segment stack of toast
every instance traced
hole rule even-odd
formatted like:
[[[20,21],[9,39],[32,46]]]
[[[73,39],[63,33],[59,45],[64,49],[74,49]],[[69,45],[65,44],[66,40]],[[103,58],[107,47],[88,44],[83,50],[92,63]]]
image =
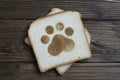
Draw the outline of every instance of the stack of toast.
[[[45,72],[50,69],[55,68],[59,74],[63,74],[69,69],[72,64],[73,63],[79,60],[87,59],[91,57],[90,45],[91,37],[90,33],[88,31],[83,25],[81,18],[81,14],[79,12],[75,11],[65,11],[61,9],[57,8],[53,8],[49,14],[44,17],[40,18],[36,20],[31,23],[28,32],[28,37],[25,38],[25,43],[31,47],[32,47],[33,50],[36,58],[37,60],[38,65],[41,72]]]

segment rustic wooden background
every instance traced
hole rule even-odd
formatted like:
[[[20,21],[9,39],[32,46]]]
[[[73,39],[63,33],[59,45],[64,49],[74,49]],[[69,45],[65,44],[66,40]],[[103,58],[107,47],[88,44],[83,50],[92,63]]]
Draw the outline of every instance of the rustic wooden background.
[[[0,80],[120,80],[120,1],[118,0],[65,0],[0,0]],[[79,61],[75,63],[74,64],[63,76],[58,75],[56,71],[55,70],[51,70],[45,73],[40,73],[37,65],[35,57],[32,51],[32,49],[25,45],[23,41],[25,37],[27,34],[27,30],[30,23],[34,20],[39,17],[45,16],[50,10],[50,9],[56,7],[67,10],[75,10],[80,12],[83,16],[84,25],[87,27],[90,32],[92,36],[91,48],[93,55],[91,59],[83,61]]]

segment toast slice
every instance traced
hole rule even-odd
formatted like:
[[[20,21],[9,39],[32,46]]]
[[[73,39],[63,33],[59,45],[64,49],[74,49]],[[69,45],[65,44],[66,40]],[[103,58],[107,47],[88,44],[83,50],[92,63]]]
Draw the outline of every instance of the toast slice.
[[[58,66],[61,65],[77,61],[78,60],[90,57],[91,55],[89,48],[84,32],[84,28],[80,19],[79,20],[80,15],[78,12],[72,11],[66,11],[64,12],[52,15],[42,18],[39,19],[33,22],[30,26],[29,32],[28,32],[31,44],[32,44],[33,48],[34,51],[37,58],[38,64],[40,68],[41,72],[44,72],[50,69]],[[39,56],[42,55],[44,56]],[[42,27],[39,27],[40,26]],[[79,41],[80,40],[82,41]],[[82,50],[79,50],[80,49]]]
[[[56,67],[57,72],[60,74],[64,74],[69,68],[72,64],[71,62],[71,64],[67,64],[60,66]],[[64,11],[64,10],[57,8],[53,8],[50,13],[47,14],[49,15],[54,14],[60,12]],[[87,29],[85,27],[85,33],[89,43],[90,45],[91,37],[91,36]],[[25,43],[30,46],[31,46],[30,42],[28,37],[25,38]]]

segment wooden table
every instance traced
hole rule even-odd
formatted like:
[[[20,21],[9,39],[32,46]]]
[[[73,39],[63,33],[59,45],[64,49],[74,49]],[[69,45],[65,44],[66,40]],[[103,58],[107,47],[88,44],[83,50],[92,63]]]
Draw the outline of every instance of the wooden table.
[[[120,1],[118,0],[73,0],[22,0],[0,0],[0,80],[120,80]],[[83,16],[84,25],[87,27],[92,36],[91,48],[93,56],[91,59],[83,61],[79,61],[73,64],[71,68],[65,74],[61,76],[57,74],[56,70],[51,70],[45,73],[40,73],[40,72],[37,65],[36,60],[31,48],[24,44],[24,39],[27,34],[27,31],[30,23],[37,18],[44,16],[49,12],[51,8],[53,8],[56,7],[67,10],[75,10],[81,13]]]

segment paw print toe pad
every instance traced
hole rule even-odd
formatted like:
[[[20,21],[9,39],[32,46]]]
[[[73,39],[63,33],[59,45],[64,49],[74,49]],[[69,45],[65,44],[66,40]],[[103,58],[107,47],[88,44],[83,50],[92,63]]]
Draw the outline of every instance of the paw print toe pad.
[[[49,41],[49,37],[45,35],[41,37],[41,41],[43,44],[47,44]]]
[[[64,24],[60,22],[58,24],[57,22],[56,29],[60,31],[63,30],[64,26]]]
[[[52,34],[54,32],[54,28],[52,26],[48,26],[46,27],[46,31],[48,34]]]
[[[65,31],[66,35],[71,36],[73,33],[73,29],[69,27],[68,28],[67,27]]]

